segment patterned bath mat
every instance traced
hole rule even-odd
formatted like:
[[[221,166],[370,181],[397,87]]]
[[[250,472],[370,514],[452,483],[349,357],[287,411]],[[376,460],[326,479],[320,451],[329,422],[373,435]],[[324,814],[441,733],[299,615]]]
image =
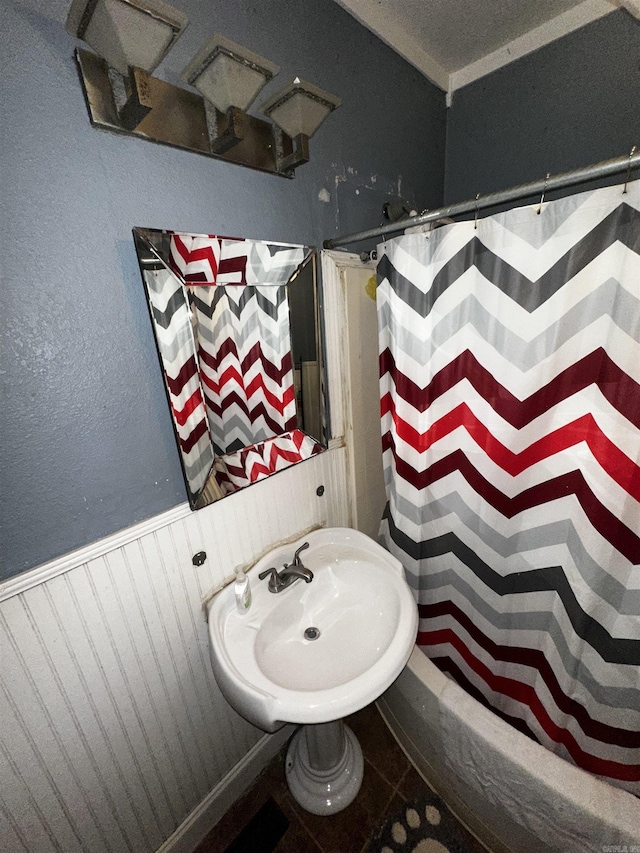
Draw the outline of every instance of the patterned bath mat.
[[[426,792],[403,806],[398,813],[385,821],[381,828],[375,831],[367,849],[367,853],[473,853],[473,849],[467,843],[468,836],[440,798],[432,792]]]

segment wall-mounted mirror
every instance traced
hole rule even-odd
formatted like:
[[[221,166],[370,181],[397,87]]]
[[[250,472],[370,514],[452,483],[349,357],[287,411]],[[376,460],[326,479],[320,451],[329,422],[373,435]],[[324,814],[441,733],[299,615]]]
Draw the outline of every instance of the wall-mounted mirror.
[[[326,447],[323,369],[318,306],[316,251],[306,246],[135,227],[133,233],[191,508],[197,509],[322,451]]]

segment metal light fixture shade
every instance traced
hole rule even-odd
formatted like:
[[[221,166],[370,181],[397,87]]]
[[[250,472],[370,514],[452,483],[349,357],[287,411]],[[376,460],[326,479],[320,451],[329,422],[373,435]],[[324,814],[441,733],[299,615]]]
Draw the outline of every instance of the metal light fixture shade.
[[[248,114],[246,110],[261,89],[280,70],[277,65],[220,35],[212,36],[182,74],[182,78],[199,90],[201,94],[155,77],[150,73],[162,59],[187,24],[187,17],[160,0],[73,0],[65,25],[71,34],[86,41],[94,50],[75,49],[76,61],[91,124],[97,128],[191,151],[286,178],[293,178],[296,168],[309,161],[308,137],[303,133],[289,136],[269,121]],[[321,112],[309,132],[313,132],[326,113],[338,104],[338,100],[314,87],[307,86]]]
[[[183,80],[198,89],[207,100],[223,113],[231,107],[246,110],[266,83],[280,71],[278,65],[217,33],[208,40],[181,75]]]
[[[73,0],[67,19],[66,28],[72,35],[83,40],[121,74],[127,74],[129,66],[138,67],[150,73],[157,67],[188,23],[188,19],[184,14],[160,0]]]
[[[341,99],[303,80],[296,78],[290,86],[275,95],[261,107],[260,111],[275,122],[287,135],[293,138],[302,134],[310,138],[329,114],[341,104]]]

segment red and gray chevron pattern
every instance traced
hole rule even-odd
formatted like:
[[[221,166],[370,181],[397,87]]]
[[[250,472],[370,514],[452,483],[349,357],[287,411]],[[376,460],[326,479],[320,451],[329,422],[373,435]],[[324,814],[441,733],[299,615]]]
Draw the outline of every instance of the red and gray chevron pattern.
[[[278,286],[213,287],[189,287],[189,294],[194,315],[197,319],[196,332],[200,372],[214,448],[217,455],[232,452],[294,428],[297,421],[289,322],[289,307],[286,285]]]
[[[171,237],[170,254],[172,267],[186,284],[193,314],[200,374],[210,429],[216,456],[232,452],[295,428],[297,421],[290,333],[287,282],[305,257],[305,247],[217,237],[176,234]]]
[[[640,181],[626,187],[611,187],[536,206],[445,227],[431,233],[403,235],[380,246],[378,301],[383,455],[388,502],[382,529],[389,549],[401,559],[417,595],[421,619],[418,642],[429,657],[483,703],[566,759],[635,793],[640,793]]]
[[[142,265],[152,315],[154,328],[190,498],[195,500],[205,484],[216,455],[231,453],[294,429],[297,423],[287,284],[308,253],[307,247],[205,235],[182,234],[175,232],[149,232],[159,236],[150,248],[168,267]]]
[[[297,428],[291,431],[216,459],[214,465],[214,471],[217,482],[224,494],[228,494],[306,459],[322,451],[323,446]]]
[[[213,462],[214,454],[194,346],[191,315],[182,284],[172,273],[165,269],[144,269],[143,275],[152,312],[154,329],[173,418],[183,468],[191,499],[197,496],[205,484]]]

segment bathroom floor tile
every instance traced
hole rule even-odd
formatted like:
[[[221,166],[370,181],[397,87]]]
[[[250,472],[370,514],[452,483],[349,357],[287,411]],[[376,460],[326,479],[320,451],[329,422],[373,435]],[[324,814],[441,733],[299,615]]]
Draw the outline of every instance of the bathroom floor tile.
[[[372,829],[385,816],[387,807],[394,796],[394,790],[378,773],[371,765],[366,765],[361,788],[354,802],[342,811],[328,817],[309,814],[292,800],[292,804],[296,814],[324,853],[358,853],[366,842]]]
[[[290,823],[288,828],[283,837],[275,849],[273,853],[325,853],[301,822],[293,815],[289,817]]]
[[[285,769],[286,747],[273,759],[254,784],[226,814],[193,853],[223,853],[271,796],[290,824],[272,853],[366,853],[372,832],[390,816],[401,810],[403,804],[423,792],[426,784],[411,764],[387,727],[374,703],[345,721],[357,736],[362,747],[365,760],[363,784],[354,802],[343,811],[329,817],[316,816],[305,811],[291,796],[286,782]],[[464,830],[469,853],[487,853],[479,842]]]
[[[281,800],[288,790],[284,773],[284,750],[272,761],[258,778],[253,787],[246,792],[231,808],[216,825],[193,853],[224,853],[241,831],[271,796],[278,806],[282,809]],[[283,809],[287,818],[291,821],[291,816]],[[280,850],[279,846],[275,849]]]
[[[419,795],[428,787],[423,779],[413,766],[409,764],[403,776],[399,782],[397,788],[399,794],[407,801]]]
[[[273,853],[290,826],[290,821],[271,797],[270,797],[251,820],[245,825],[236,838],[227,848],[226,853],[256,853],[260,851],[264,853]]]
[[[366,760],[374,766],[379,773],[390,785],[395,787],[411,765],[405,754],[388,728],[374,704],[371,704],[356,714],[346,718],[345,723],[353,730],[361,745]]]

